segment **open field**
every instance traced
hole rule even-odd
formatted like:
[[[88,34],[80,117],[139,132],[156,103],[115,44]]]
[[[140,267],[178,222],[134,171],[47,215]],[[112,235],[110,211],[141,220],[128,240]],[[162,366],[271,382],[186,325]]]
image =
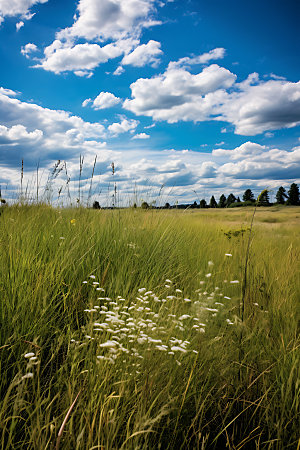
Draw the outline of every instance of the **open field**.
[[[0,362],[1,366],[0,441],[2,449],[223,449],[299,449],[299,398],[300,391],[299,310],[300,300],[299,251],[300,207],[259,208],[255,216],[245,283],[245,263],[253,208],[210,210],[99,210],[74,209],[58,210],[43,206],[15,206],[4,209],[0,217]]]

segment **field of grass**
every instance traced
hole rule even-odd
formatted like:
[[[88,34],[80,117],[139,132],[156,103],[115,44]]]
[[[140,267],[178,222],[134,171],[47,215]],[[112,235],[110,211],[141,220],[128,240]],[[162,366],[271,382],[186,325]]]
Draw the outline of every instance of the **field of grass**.
[[[217,449],[299,449],[299,401],[300,387],[299,306],[300,302],[299,249],[300,207],[260,208],[256,213],[252,232],[245,295],[242,303],[245,261],[253,208],[217,210],[88,210],[83,208],[59,210],[44,206],[6,207],[0,217],[0,337],[0,448],[5,449]]]

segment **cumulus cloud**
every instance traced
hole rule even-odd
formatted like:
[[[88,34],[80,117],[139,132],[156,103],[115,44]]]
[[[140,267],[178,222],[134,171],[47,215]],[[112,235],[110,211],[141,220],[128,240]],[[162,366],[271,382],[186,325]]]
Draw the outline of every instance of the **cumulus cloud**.
[[[77,12],[75,16],[75,20],[72,26],[63,30],[58,33],[58,38],[70,39],[71,38],[84,38],[88,40],[93,40],[99,38],[105,41],[109,39],[117,40],[126,37],[140,34],[141,30],[147,23],[151,19],[150,15],[154,10],[154,0],[101,0],[101,2],[93,0],[79,0],[77,7]]]
[[[151,136],[143,132],[138,134],[135,135],[135,137],[134,135],[132,139],[149,139],[150,137]]]
[[[151,40],[146,44],[142,44],[137,47],[130,53],[124,56],[121,63],[123,65],[131,65],[137,67],[142,67],[148,64],[152,65],[152,67],[156,67],[159,62],[159,56],[164,52],[160,49],[161,45],[160,42],[155,41]]]
[[[163,6],[164,2],[155,0],[100,0],[79,0],[73,25],[57,32],[55,41],[49,46],[44,49],[44,57],[37,66],[57,74],[68,71],[72,71],[79,76],[91,76],[95,68],[111,59],[123,56],[122,64],[114,71],[114,75],[120,75],[124,70],[122,65],[133,65],[137,67],[148,64],[156,66],[159,60],[159,55],[162,53],[159,42],[150,40],[147,44],[140,44],[140,37],[143,29],[160,23],[152,18],[156,11],[156,5]]]
[[[30,58],[32,54],[38,51],[38,49],[36,45],[32,43],[27,43],[25,46],[21,47],[21,52],[26,58]]]
[[[265,82],[260,82],[256,85],[244,84],[240,90],[228,94],[224,102],[219,108],[220,114],[219,119],[232,123],[235,127],[236,134],[247,135],[251,136],[271,130],[294,127],[300,123],[300,82],[294,83],[281,80],[270,80]]]
[[[18,144],[26,142],[31,142],[33,143],[38,141],[42,138],[43,134],[42,130],[36,129],[28,133],[27,128],[22,125],[15,125],[10,128],[2,125],[0,125],[0,144],[9,143]]]
[[[120,40],[101,47],[99,44],[89,43],[78,44],[73,46],[68,42],[64,42],[56,39],[52,44],[44,49],[44,53],[45,57],[34,67],[39,67],[57,74],[69,71],[73,71],[78,76],[91,76],[94,70],[99,64],[106,63],[108,60],[116,58],[123,55],[123,54],[131,51],[138,41],[131,39]]]
[[[102,148],[105,144],[106,130],[102,124],[86,122],[80,117],[72,115],[65,111],[54,110],[42,107],[33,103],[27,103],[13,97],[11,91],[2,89],[0,93],[0,139],[1,146],[0,159],[6,164],[13,163],[15,159],[20,158],[20,152],[25,153],[28,160],[32,161],[38,159],[51,159],[51,155],[63,153],[65,158],[79,151],[86,152],[93,150]]]
[[[16,23],[16,29],[17,33],[24,25],[24,22],[23,21],[19,21],[21,22]]]
[[[156,120],[162,120],[172,123],[180,121],[190,121],[199,122],[207,120],[213,120],[224,121],[234,125],[236,134],[253,136],[271,130],[294,127],[300,123],[300,82],[296,83],[280,80],[260,81],[257,73],[250,74],[242,83],[235,83],[236,75],[216,64],[210,65],[197,74],[192,74],[185,68],[171,64],[163,74],[149,78],[140,78],[130,86],[132,94],[130,99],[125,100],[123,107],[138,115],[149,116]]]
[[[210,119],[210,117],[223,100],[226,94],[225,89],[230,87],[235,83],[236,76],[228,70],[215,64],[204,68],[200,73],[194,75],[182,68],[168,68],[166,72],[158,76],[153,77],[149,79],[139,79],[130,86],[132,93],[132,99],[125,100],[123,107],[137,114],[149,116],[156,120],[165,120],[170,123],[178,122],[180,120],[197,122]]]
[[[106,109],[115,106],[120,103],[121,99],[117,97],[113,94],[109,92],[101,92],[92,102],[92,107],[96,110]],[[86,106],[91,100],[92,99],[88,99],[83,102],[83,106]]]
[[[206,64],[212,60],[221,59],[225,58],[224,57],[226,52],[224,48],[216,48],[208,52],[197,56],[191,57],[185,57],[181,58],[177,61],[173,61],[169,63],[169,69],[173,69],[185,67],[198,64]]]
[[[49,0],[0,0],[0,24],[1,22],[1,18],[7,17],[21,16],[24,19],[30,20],[34,16],[30,12],[30,8],[35,5],[45,3]]]
[[[116,136],[122,133],[125,133],[129,131],[132,133],[134,132],[139,123],[139,121],[132,119],[129,120],[125,118],[120,121],[122,122],[116,122],[108,126],[108,130],[114,135]]]

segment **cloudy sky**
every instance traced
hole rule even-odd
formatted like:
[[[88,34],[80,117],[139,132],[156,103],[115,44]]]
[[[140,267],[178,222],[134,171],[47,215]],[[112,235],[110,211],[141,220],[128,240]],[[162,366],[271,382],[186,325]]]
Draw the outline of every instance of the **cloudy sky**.
[[[61,160],[52,181],[52,196],[56,198],[59,189],[64,199],[70,191],[73,200],[77,195],[80,162],[80,155],[84,157],[81,172],[81,195],[85,202],[88,196],[94,161],[97,156],[91,193],[102,204],[111,204],[114,185],[116,181],[121,203],[126,204],[136,197],[163,202],[187,202],[232,193],[240,196],[248,186],[256,193],[265,188],[275,189],[300,181],[300,63],[300,35],[299,28],[300,4],[298,0],[273,0],[245,2],[231,0],[101,0],[0,0],[0,183],[3,197],[14,198],[20,191],[21,160],[24,160],[23,192],[36,193],[37,167],[39,188],[42,192],[56,161]],[[113,161],[115,166],[115,173],[110,169]]]

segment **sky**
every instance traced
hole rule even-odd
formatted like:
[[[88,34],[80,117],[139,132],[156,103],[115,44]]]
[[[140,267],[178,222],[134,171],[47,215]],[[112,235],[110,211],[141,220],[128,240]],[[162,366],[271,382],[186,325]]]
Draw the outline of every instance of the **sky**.
[[[274,199],[278,187],[300,182],[300,62],[299,0],[273,0],[245,2],[230,0],[63,0],[0,0],[0,183],[3,197],[12,201],[21,194],[36,200],[37,194],[64,203],[78,199],[82,202],[97,200],[105,207],[115,202],[125,206],[135,201],[186,203],[230,193],[240,197],[248,187],[256,194],[268,187]],[[117,188],[117,199],[113,199],[115,184]]]

